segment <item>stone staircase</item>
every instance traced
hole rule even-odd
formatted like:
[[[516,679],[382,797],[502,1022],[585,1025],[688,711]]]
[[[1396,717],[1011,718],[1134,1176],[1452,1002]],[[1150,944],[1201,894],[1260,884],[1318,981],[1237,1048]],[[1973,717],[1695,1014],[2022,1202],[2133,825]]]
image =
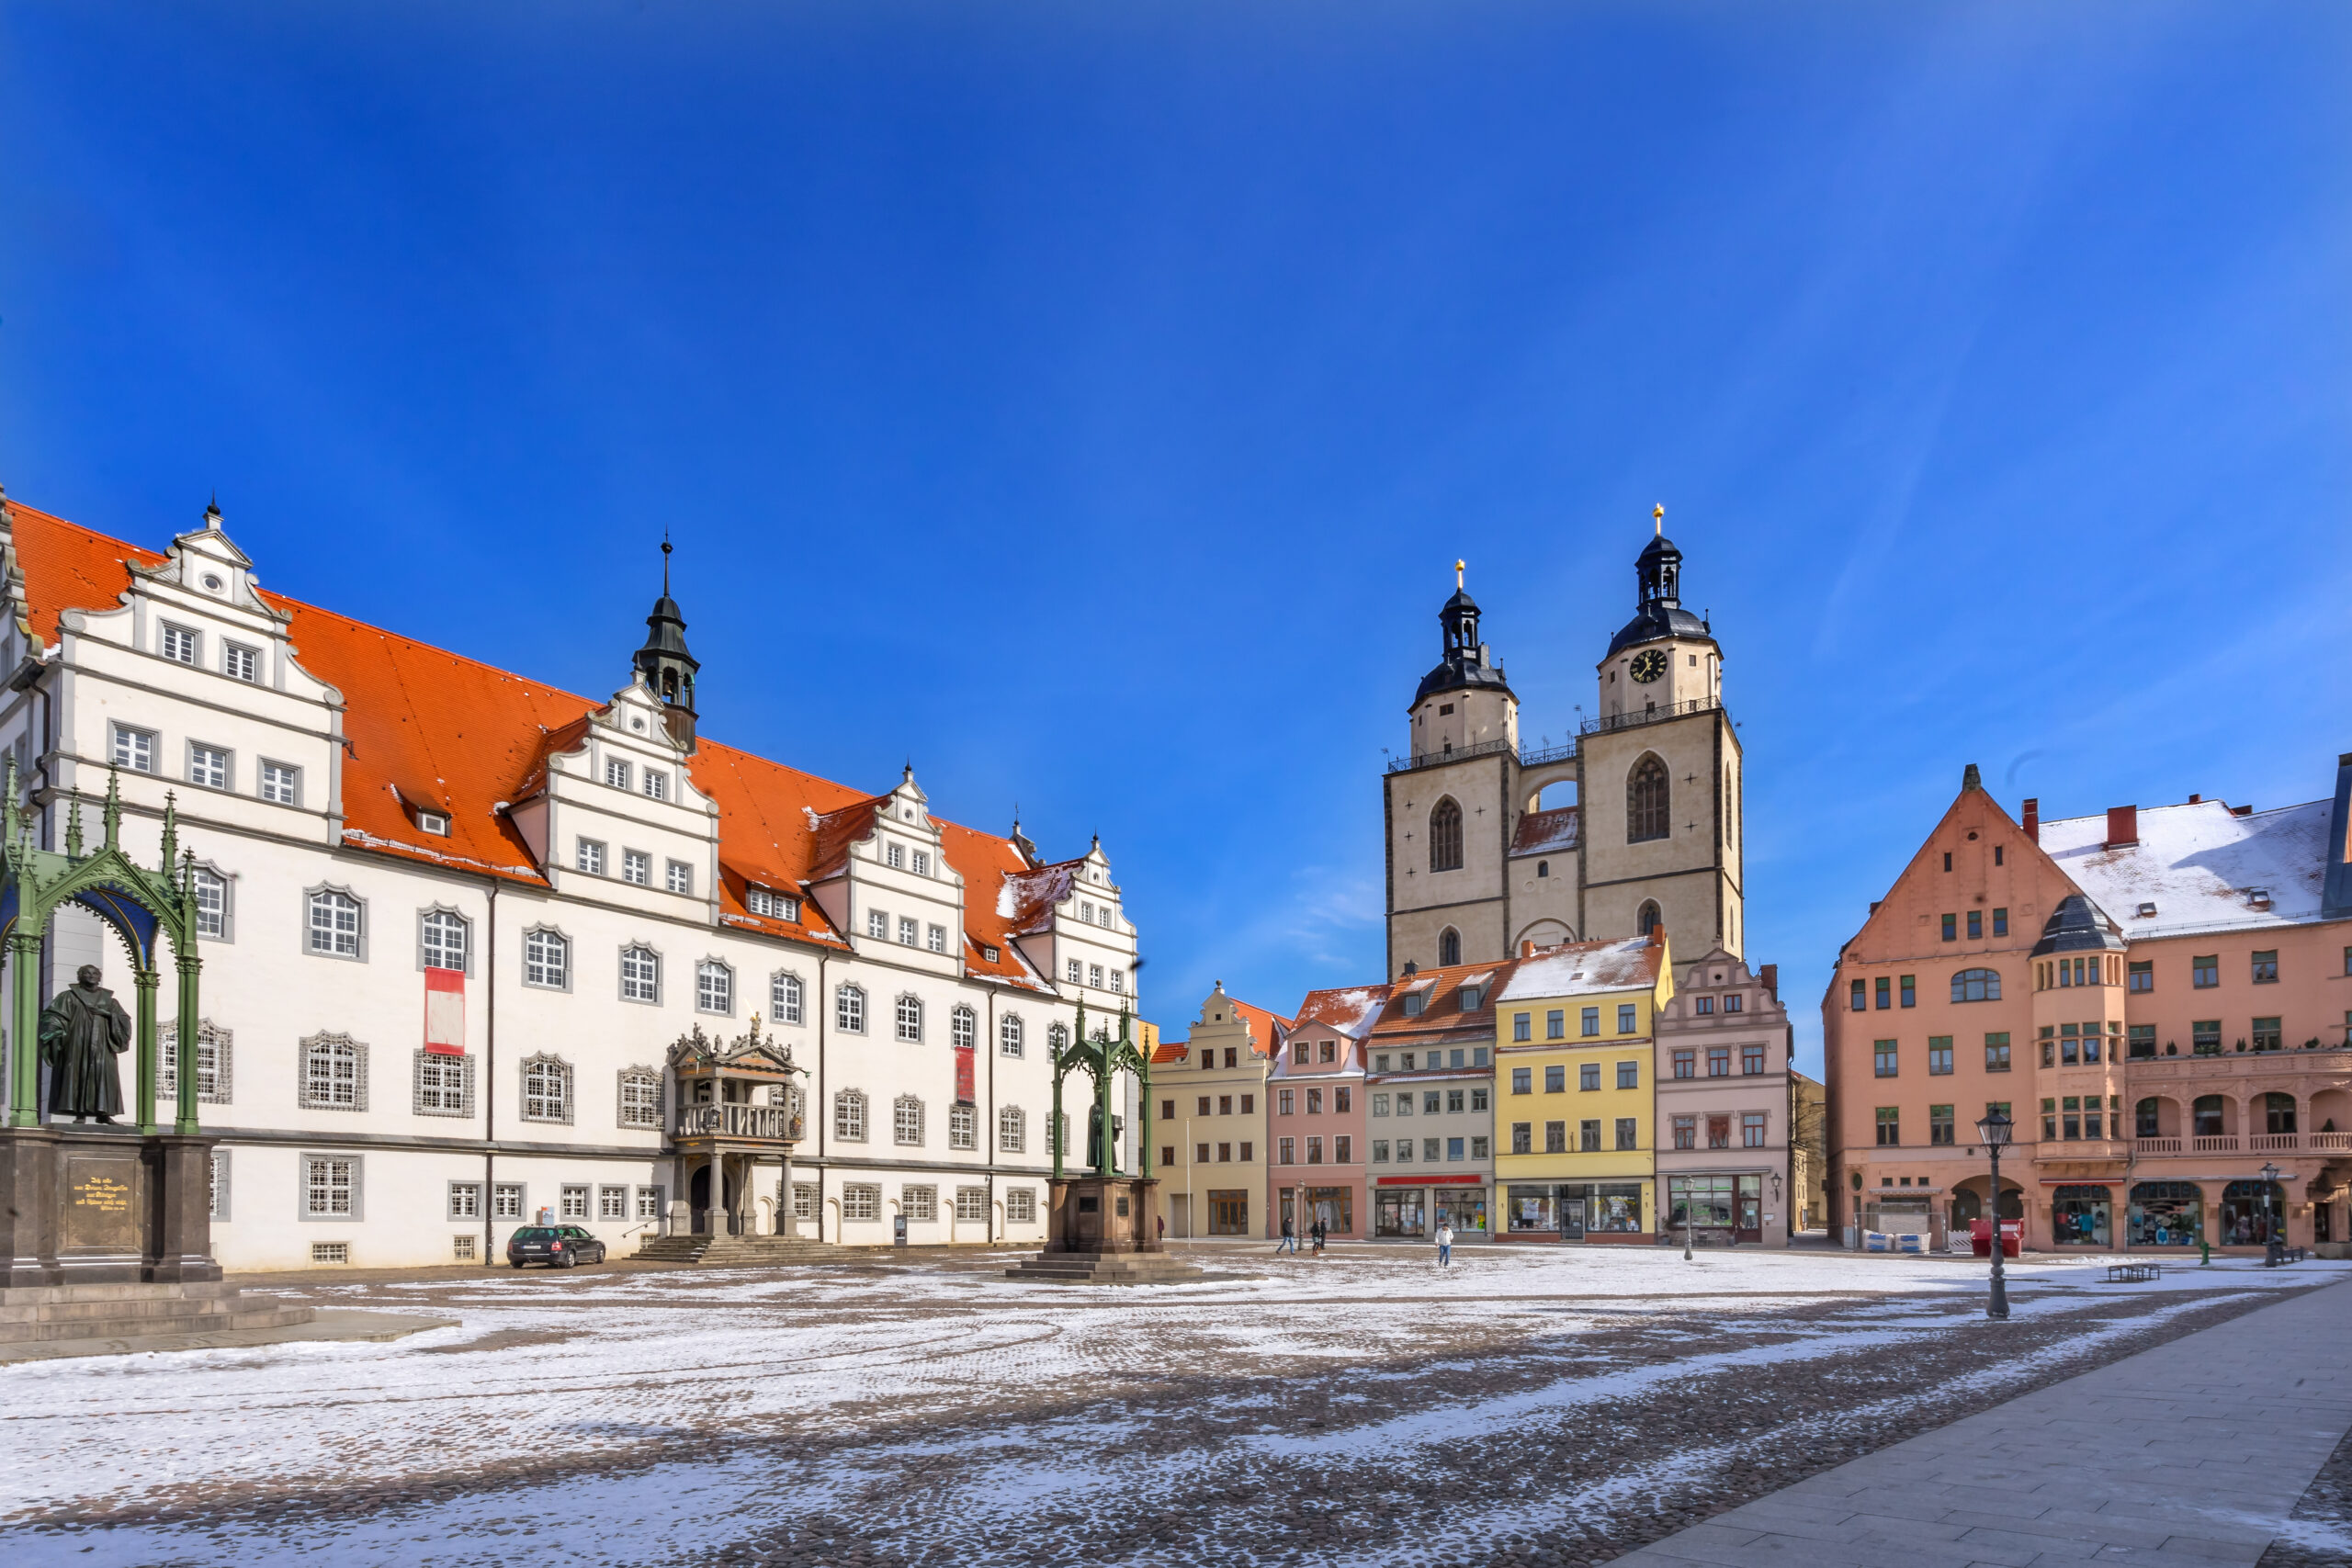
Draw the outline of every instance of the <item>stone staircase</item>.
[[[632,1256],[636,1259],[706,1267],[757,1267],[835,1261],[846,1256],[842,1247],[804,1237],[787,1237],[771,1235],[675,1235],[648,1237]]]
[[[303,1325],[314,1321],[313,1308],[289,1305],[269,1296],[244,1296],[238,1288],[222,1284],[120,1283],[0,1288],[0,1347],[73,1341],[130,1339]]]
[[[1205,1279],[1204,1271],[1164,1252],[1119,1254],[1040,1253],[1004,1271],[1008,1279],[1037,1281],[1107,1285],[1138,1285],[1180,1283]]]

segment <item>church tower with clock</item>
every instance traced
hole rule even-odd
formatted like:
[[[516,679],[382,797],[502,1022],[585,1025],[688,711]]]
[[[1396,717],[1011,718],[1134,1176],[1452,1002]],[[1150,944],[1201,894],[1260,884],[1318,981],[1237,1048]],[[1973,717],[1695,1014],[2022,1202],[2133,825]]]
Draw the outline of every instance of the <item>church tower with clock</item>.
[[[1441,612],[1444,657],[1421,682],[1408,713],[1410,749],[1385,774],[1388,970],[1497,961],[1521,946],[1643,935],[1662,921],[1679,953],[1744,950],[1741,747],[1723,703],[1722,652],[1707,622],[1680,605],[1681,552],[1663,536],[1661,508],[1636,565],[1637,608],[1596,666],[1598,705],[1570,745],[1536,751],[1520,746],[1516,694],[1478,635],[1479,610],[1461,584]],[[1544,805],[1545,793],[1573,787],[1575,803]]]

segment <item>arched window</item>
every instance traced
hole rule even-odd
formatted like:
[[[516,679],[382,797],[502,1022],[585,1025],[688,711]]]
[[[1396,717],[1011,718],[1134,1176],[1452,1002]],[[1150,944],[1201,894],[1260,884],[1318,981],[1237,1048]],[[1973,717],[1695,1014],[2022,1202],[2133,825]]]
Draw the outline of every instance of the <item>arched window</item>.
[[[977,1108],[968,1102],[957,1102],[950,1106],[949,1145],[951,1149],[971,1150],[977,1147]]]
[[[1464,863],[1462,810],[1451,797],[1442,799],[1431,811],[1429,823],[1430,870],[1434,873],[1460,869]]]
[[[1049,1048],[1057,1055],[1068,1049],[1070,1041],[1069,1029],[1059,1021],[1049,1026],[1048,1034]]]
[[[1727,762],[1724,771],[1724,785],[1720,804],[1723,824],[1723,842],[1727,849],[1732,842],[1733,803],[1732,798],[1732,775]]]
[[[435,909],[425,912],[421,919],[420,950],[422,966],[462,973],[468,969],[469,931],[467,922],[454,912]]]
[[[567,939],[559,932],[540,928],[526,931],[525,938],[524,982],[529,986],[563,989],[569,987],[569,946]]]
[[[771,1006],[773,1021],[797,1025],[805,1021],[803,981],[797,975],[779,973],[771,978]]]
[[[197,901],[197,933],[199,937],[227,940],[230,936],[231,885],[228,879],[209,867],[199,865],[193,868],[194,889]]]
[[[849,984],[843,984],[836,988],[836,1028],[844,1032],[863,1033],[865,1027],[865,993],[861,987]]]
[[[301,1071],[298,1100],[301,1107],[363,1111],[368,1109],[367,1062],[368,1047],[341,1032],[323,1032],[300,1042]]]
[[[2223,1098],[2218,1095],[2207,1095],[2195,1100],[2192,1106],[2193,1137],[2214,1137],[2225,1135]]]
[[[332,887],[312,890],[308,896],[308,948],[313,953],[353,959],[363,958],[364,914],[361,904],[348,894]]]
[[[924,1113],[922,1102],[914,1096],[900,1096],[894,1101],[894,1140],[900,1145],[920,1145],[923,1143],[924,1126]]]
[[[1457,965],[1462,963],[1460,935],[1455,930],[1449,928],[1441,933],[1438,947],[1440,967]]]
[[[865,1095],[854,1089],[837,1091],[834,1101],[834,1134],[842,1140],[861,1142],[865,1139]]]
[[[2160,1137],[2160,1102],[2156,1097],[2140,1099],[2135,1105],[2135,1136],[2142,1138]]]
[[[1954,973],[1951,982],[1951,1000],[1955,1003],[2001,999],[2000,979],[1996,971],[1985,968],[1971,968]]]
[[[1548,878],[1548,861],[1539,860],[1536,868],[1536,877],[1541,878]]]
[[[951,1046],[956,1049],[971,1049],[975,1047],[977,1035],[977,1014],[968,1006],[959,1005],[951,1010]]]
[[[729,1015],[732,1010],[732,971],[725,963],[716,960],[706,960],[698,964],[696,974],[696,1007],[701,1011]]]
[[[621,955],[621,992],[623,999],[651,1003],[660,1002],[660,957],[648,947],[639,945],[625,949]]]
[[[1646,938],[1662,921],[1662,912],[1656,901],[1645,901],[1637,913],[1637,935]]]
[[[1001,1055],[1010,1057],[1023,1056],[1024,1044],[1023,1021],[1019,1015],[1007,1013],[1000,1022],[1000,1050]]]
[[[556,1057],[544,1055],[526,1059],[522,1066],[523,1119],[528,1121],[567,1123],[572,1121],[571,1066]]]
[[[1645,755],[1634,767],[1628,785],[1628,842],[1636,842],[1664,839],[1669,836],[1670,795],[1667,768],[1656,755]]]
[[[2291,1134],[2297,1132],[2297,1106],[2295,1097],[2290,1093],[2272,1091],[2265,1094],[2266,1133],[2272,1135]]]
[[[910,994],[903,994],[897,999],[895,1011],[896,1039],[904,1043],[920,1043],[922,1038],[923,1005],[920,998]]]
[[[1024,1153],[1025,1115],[1019,1107],[1007,1106],[1001,1109],[999,1118],[998,1141],[1000,1151],[1005,1153]]]

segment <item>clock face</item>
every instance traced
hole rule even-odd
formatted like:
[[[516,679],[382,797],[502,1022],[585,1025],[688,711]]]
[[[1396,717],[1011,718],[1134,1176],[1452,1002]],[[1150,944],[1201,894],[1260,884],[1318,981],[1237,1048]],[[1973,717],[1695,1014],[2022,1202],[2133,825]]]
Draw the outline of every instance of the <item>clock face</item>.
[[[1632,663],[1631,673],[1634,681],[1645,683],[1655,682],[1665,672],[1668,665],[1667,655],[1661,650],[1651,649],[1639,653]]]

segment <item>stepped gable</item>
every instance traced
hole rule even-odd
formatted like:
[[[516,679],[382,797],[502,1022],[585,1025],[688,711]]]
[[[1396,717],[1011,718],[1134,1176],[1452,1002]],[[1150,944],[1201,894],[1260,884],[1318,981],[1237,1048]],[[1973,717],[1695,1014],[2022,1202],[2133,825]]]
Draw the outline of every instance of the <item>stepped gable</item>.
[[[301,666],[335,687],[345,702],[345,839],[351,847],[546,886],[518,829],[494,807],[526,797],[552,754],[578,748],[591,716],[607,705],[256,586],[261,601],[289,617],[288,636]],[[805,897],[799,924],[753,916],[744,901],[748,883],[799,893],[829,859],[836,865],[850,840],[869,831],[875,795],[708,739],[701,739],[686,771],[719,810],[720,913],[729,924],[833,946],[847,945]],[[168,558],[12,500],[5,503],[17,564],[24,574],[26,629],[52,645],[64,610],[112,611],[131,588],[131,567],[159,568]],[[1000,896],[1010,881],[1035,875],[1012,841],[936,818],[946,861],[965,879],[969,969],[1043,990],[1046,986],[1012,950],[1009,937],[1030,927],[1008,919],[1008,905],[1035,902]],[[446,808],[451,819],[447,837],[419,833],[403,801]],[[985,961],[982,944],[998,948],[998,961]]]

